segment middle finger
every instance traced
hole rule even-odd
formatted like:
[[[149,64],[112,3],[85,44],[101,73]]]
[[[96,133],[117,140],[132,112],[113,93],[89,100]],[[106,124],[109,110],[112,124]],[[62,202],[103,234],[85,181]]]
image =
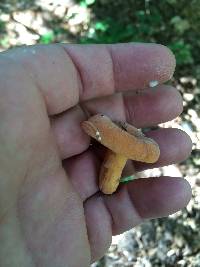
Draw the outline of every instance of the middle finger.
[[[82,121],[86,120],[88,115],[89,116],[99,113],[107,115],[112,119],[126,121],[139,128],[155,125],[172,119],[179,115],[182,111],[182,100],[180,95],[176,89],[169,86],[163,85],[151,90],[147,89],[139,92],[140,93],[122,94],[116,94],[112,96],[96,99],[86,102],[80,106],[77,106],[58,116],[52,117],[52,127],[61,156],[62,160],[83,152],[88,148],[90,141],[90,137],[86,134],[85,134],[80,125]]]

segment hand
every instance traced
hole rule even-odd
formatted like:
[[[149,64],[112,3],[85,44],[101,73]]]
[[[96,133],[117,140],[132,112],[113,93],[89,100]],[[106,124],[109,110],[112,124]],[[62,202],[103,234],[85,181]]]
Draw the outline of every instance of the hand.
[[[191,197],[191,188],[185,179],[166,177],[159,178],[139,179],[121,187],[114,195],[108,196],[99,193],[97,183],[99,169],[101,161],[94,146],[90,146],[90,139],[80,127],[80,123],[87,118],[87,114],[103,113],[116,120],[125,120],[139,128],[153,125],[170,120],[182,112],[182,100],[176,89],[165,85],[160,85],[153,89],[138,90],[148,87],[149,81],[156,80],[161,84],[169,79],[173,74],[175,63],[174,57],[168,49],[160,45],[148,44],[95,45],[87,46],[57,44],[55,45],[41,45],[15,49],[2,53],[0,57],[0,142],[1,146],[0,167],[0,265],[8,267],[47,267],[86,266],[103,256],[110,244],[112,235],[119,234],[148,219],[166,216],[184,207]],[[141,164],[136,166],[137,170],[166,165],[184,160],[191,152],[191,141],[185,133],[176,129],[161,129],[147,133],[159,143],[161,154],[158,162],[153,165]]]

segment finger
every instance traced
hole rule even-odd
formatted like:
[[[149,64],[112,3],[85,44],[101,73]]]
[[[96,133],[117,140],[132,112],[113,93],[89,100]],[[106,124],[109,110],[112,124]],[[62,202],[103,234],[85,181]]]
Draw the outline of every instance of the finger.
[[[72,108],[67,112],[64,112],[64,113],[58,116],[51,118],[51,127],[53,131],[58,148],[59,149],[61,158],[64,159],[81,153],[86,150],[89,146],[90,142],[90,137],[85,133],[81,127],[81,122],[82,122],[88,118],[80,106],[74,106],[76,107]]]
[[[84,206],[88,233],[93,259],[95,260],[99,258],[105,253],[105,249],[109,247],[112,234],[113,235],[119,234],[129,229],[142,222],[143,220],[148,219],[163,217],[167,216],[185,207],[191,198],[191,188],[187,181],[181,178],[161,177],[163,178],[139,179],[134,181],[126,186],[122,186],[116,193],[110,196],[96,195],[87,200]]]
[[[148,164],[136,162],[134,162],[134,166],[136,171],[140,171],[151,168],[160,167],[180,162],[184,161],[190,154],[192,150],[192,142],[189,136],[183,131],[179,129],[168,128],[164,129],[160,129],[153,131],[151,131],[145,135],[153,139],[158,143],[160,150],[160,156],[157,162],[152,164]]]
[[[127,121],[137,127],[144,127],[153,125],[170,120],[180,114],[182,110],[182,101],[179,93],[174,88],[167,86],[161,86],[154,90],[146,90],[140,94],[116,94],[112,96],[102,98],[89,101],[80,106],[71,109],[67,112],[53,118],[52,119],[52,127],[62,158],[66,158],[81,153],[87,149],[89,145],[90,139],[83,131],[81,127],[81,122],[87,119],[87,114],[92,115],[98,113],[103,113],[116,120]]]
[[[99,191],[98,184],[98,179],[101,165],[104,158],[105,153],[106,149],[101,146],[91,146],[87,151],[81,154],[68,159],[64,161],[63,165],[68,175],[71,182],[74,186],[76,190],[80,195],[83,201],[90,197],[94,194]],[[161,129],[149,132],[148,136],[152,138],[159,144],[160,150],[160,156],[157,162],[153,164],[146,164],[133,161],[128,161],[128,163],[124,169],[122,176],[128,176],[133,174],[133,170],[137,172],[147,169],[157,167],[173,164],[185,160],[191,152],[192,146],[191,140],[188,135],[184,132],[180,130],[176,129]]]
[[[175,66],[175,58],[169,49],[161,45],[153,44],[128,44],[106,45],[77,45],[56,44],[52,45],[38,45],[24,48],[19,48],[10,50],[1,54],[1,56],[9,58],[9,60],[17,61],[18,64],[23,65],[27,72],[27,76],[31,77],[44,97],[47,107],[48,114],[57,114],[66,110],[75,105],[81,101],[112,94],[117,91],[121,91],[139,89],[147,87],[150,81],[155,80],[162,83],[170,79],[173,74]]]
[[[164,122],[171,120],[180,115],[183,109],[182,98],[179,92],[175,88],[166,85],[162,85],[157,87],[152,90],[147,89],[135,92],[126,93],[122,94],[115,94],[115,95],[89,101],[86,101],[82,106],[86,111],[89,114],[93,115],[99,113],[103,113],[111,118],[121,120],[125,120],[131,124],[138,128],[149,127]]]
[[[157,162],[152,164],[145,163],[128,160],[128,161],[123,171],[122,175],[123,177],[131,175],[138,171],[142,171],[147,169],[160,167],[169,165],[184,161],[190,154],[192,150],[192,142],[190,138],[186,133],[179,129],[167,128],[162,128],[157,130],[149,131],[146,135],[154,140],[158,143],[160,150],[160,156]],[[103,161],[106,150],[101,146],[96,146],[94,154],[100,159],[98,160]]]
[[[63,166],[65,170],[68,175],[69,179],[76,191],[77,192],[78,192],[80,196],[82,201],[84,201],[88,198],[92,196],[94,194],[99,191],[98,182],[98,180],[100,168],[101,163],[98,158],[93,152],[92,150],[88,150],[85,152],[63,161]]]

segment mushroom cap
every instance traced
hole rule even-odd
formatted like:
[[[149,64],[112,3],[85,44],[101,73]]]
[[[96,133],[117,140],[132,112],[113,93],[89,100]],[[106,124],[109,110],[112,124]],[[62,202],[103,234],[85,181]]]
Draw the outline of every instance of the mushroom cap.
[[[132,126],[127,123],[117,123],[113,122],[110,118],[104,115],[98,114],[91,117],[86,121],[82,122],[82,127],[87,134],[95,139],[103,145],[109,149],[116,153],[124,156],[128,159],[149,163],[153,163],[157,161],[159,157],[160,153],[159,147],[157,143],[153,140],[144,136],[138,129]]]

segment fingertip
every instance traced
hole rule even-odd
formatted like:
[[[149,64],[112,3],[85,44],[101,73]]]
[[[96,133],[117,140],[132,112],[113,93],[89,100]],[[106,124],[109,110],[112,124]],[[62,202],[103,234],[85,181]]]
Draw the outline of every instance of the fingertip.
[[[180,203],[184,206],[183,207],[187,206],[187,205],[191,199],[192,197],[192,189],[189,182],[185,179],[180,177],[178,178],[177,179],[177,183],[179,179],[180,184],[180,188],[181,186],[182,190],[179,191],[182,192],[182,203]]]
[[[161,84],[171,79],[174,73],[176,63],[175,58],[172,52],[165,46],[159,44],[149,43],[129,43],[127,44],[121,44],[113,45],[109,46],[112,52],[112,58],[114,63],[113,67],[115,76],[115,83],[117,91],[123,91],[149,87],[149,85]]]
[[[191,188],[188,182],[184,179],[180,177],[170,177],[164,176],[162,177],[151,178],[145,179],[139,179],[132,182],[129,186],[129,190],[131,194],[132,199],[141,217],[145,219],[164,217],[174,213],[182,209],[187,205],[191,198]]]
[[[160,178],[160,185],[157,186],[160,187],[160,190],[163,191],[160,196],[160,197],[164,196],[162,201],[168,202],[172,202],[168,204],[169,206],[169,214],[171,214],[186,207],[190,200],[192,196],[192,192],[191,187],[188,181],[185,179],[181,177],[172,177],[164,176]],[[163,190],[167,191],[169,192],[163,192],[165,191]]]
[[[156,49],[158,58],[156,62],[157,64],[158,65],[154,67],[155,69],[155,76],[160,78],[159,79],[160,83],[166,82],[170,80],[172,78],[175,71],[176,64],[176,60],[174,55],[171,50],[167,47],[163,45],[159,44],[154,45],[156,46],[155,49]]]
[[[172,109],[174,111],[172,119],[175,117],[179,116],[183,111],[183,100],[181,95],[180,92],[173,87],[169,85],[162,85],[161,88],[163,88],[165,92],[166,96],[168,100],[170,109]]]
[[[162,49],[163,53],[164,54],[165,54],[167,58],[169,58],[170,61],[172,66],[175,68],[176,64],[176,59],[174,54],[170,48],[162,44],[156,44],[161,47],[159,48]]]
[[[185,151],[185,158],[184,160],[191,154],[193,145],[192,140],[189,134],[184,131],[185,130],[179,129],[179,131],[182,136],[183,140],[185,140],[185,145],[184,143]]]
[[[159,161],[154,164],[151,165],[151,167],[162,166],[176,163],[177,162],[181,162],[187,159],[190,154],[192,150],[192,142],[190,137],[187,133],[180,129],[172,128],[162,128],[157,130],[151,131],[146,134],[148,137],[152,138],[159,144],[160,150],[161,151]]]

